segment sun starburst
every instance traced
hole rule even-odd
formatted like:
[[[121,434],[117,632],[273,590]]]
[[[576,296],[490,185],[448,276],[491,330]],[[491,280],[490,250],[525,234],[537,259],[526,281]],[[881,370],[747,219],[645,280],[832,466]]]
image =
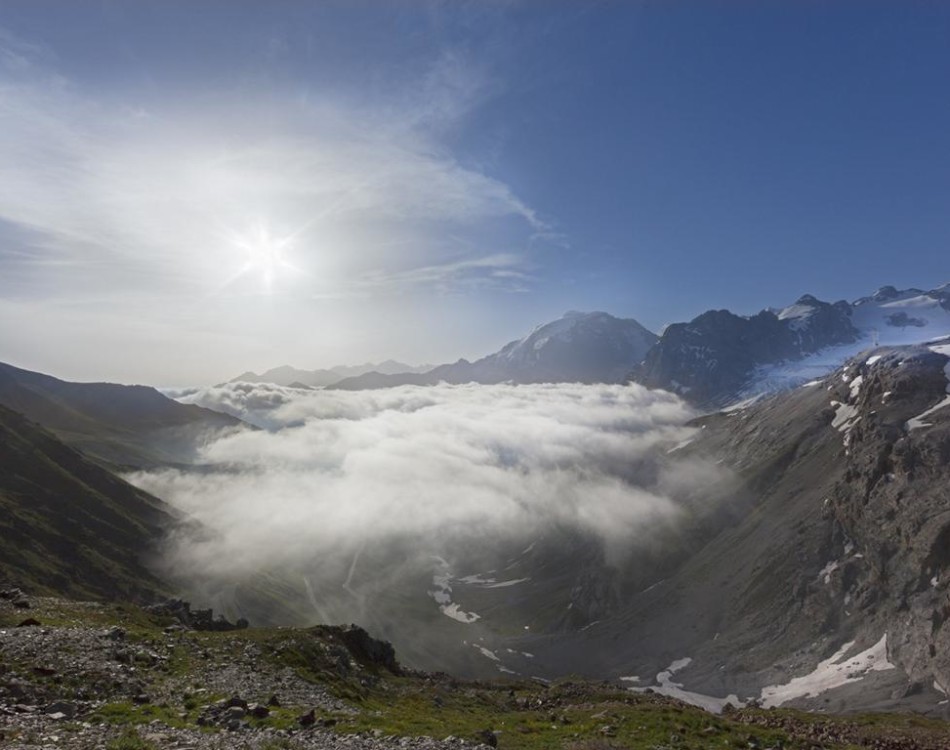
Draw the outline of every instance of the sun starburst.
[[[272,293],[277,280],[281,275],[300,271],[292,262],[290,255],[294,241],[301,231],[279,235],[274,233],[265,222],[257,222],[246,233],[229,235],[229,241],[232,246],[243,254],[242,264],[231,281],[241,277],[256,276],[260,281],[263,291],[268,294]]]

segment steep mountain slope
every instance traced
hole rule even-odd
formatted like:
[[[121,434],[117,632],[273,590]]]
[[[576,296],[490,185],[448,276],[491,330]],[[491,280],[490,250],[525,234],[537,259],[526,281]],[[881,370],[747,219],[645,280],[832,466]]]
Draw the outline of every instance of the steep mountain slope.
[[[885,286],[873,295],[850,303],[840,301],[830,305],[807,294],[784,309],[764,310],[752,317],[739,316],[725,310],[710,311],[688,322],[670,326],[631,377],[637,382],[674,391],[700,407],[714,408],[768,392],[780,390],[826,374],[864,348],[873,345],[903,345],[923,342],[934,337],[950,334],[950,286],[944,285],[928,292],[916,289],[900,290]]]
[[[303,370],[286,365],[268,370],[259,375],[253,372],[246,372],[228,382],[272,383],[278,385],[293,387],[297,386],[322,387],[336,383],[345,378],[355,377],[366,373],[373,372],[390,375],[404,373],[421,373],[431,369],[430,364],[418,367],[392,360],[387,360],[377,364],[369,363],[353,366],[338,366],[327,369]]]
[[[455,363],[442,365],[427,372],[391,375],[375,372],[343,380],[330,387],[340,389],[357,390],[404,385],[431,385],[442,382],[455,384],[473,382],[490,384],[508,381],[520,383],[567,382],[620,382],[629,370],[643,358],[658,338],[633,319],[619,319],[602,312],[585,313],[568,312],[562,318],[540,326],[522,339],[510,342],[499,351],[473,362],[462,359]]]
[[[133,599],[156,596],[165,586],[146,566],[146,558],[173,520],[170,509],[160,501],[135,488],[95,464],[19,414],[0,406],[0,579],[15,583],[36,592],[56,593],[84,597]]]
[[[431,664],[437,658],[464,674],[484,676],[499,672],[550,678],[570,673],[596,677],[630,677],[629,685],[669,693],[712,708],[749,701],[837,710],[903,707],[942,716],[949,676],[950,536],[950,394],[950,341],[926,346],[884,347],[864,353],[822,381],[777,394],[745,407],[699,418],[693,440],[668,446],[669,455],[725,470],[685,510],[677,527],[655,537],[653,544],[610,559],[598,542],[564,528],[517,547],[496,542],[457,554],[453,570],[438,571],[426,589],[443,611],[424,619],[425,569],[416,571],[418,598],[387,580],[366,615],[416,663]],[[400,630],[413,621],[411,637]],[[403,612],[403,622],[386,613]]]
[[[734,399],[747,383],[758,365],[798,359],[826,347],[856,341],[860,335],[850,322],[850,309],[847,303],[827,304],[807,295],[799,299],[794,305],[779,312],[764,310],[752,317],[742,317],[725,310],[709,311],[689,322],[670,325],[634,375],[634,379],[647,386],[667,388],[700,405],[722,404]]]
[[[711,491],[706,502],[737,508],[733,523],[708,526],[693,537],[694,551],[648,587],[633,593],[621,591],[609,616],[580,632],[558,635],[530,646],[539,663],[555,662],[560,670],[646,676],[639,684],[665,690],[670,686],[669,668],[676,672],[676,684],[706,696],[754,698],[767,703],[832,709],[905,706],[941,713],[950,672],[947,638],[950,502],[945,489],[950,483],[950,344],[884,349],[859,357],[821,383],[796,389],[742,409],[701,419],[698,438],[679,452],[713,458],[732,468],[742,483],[727,494]]]
[[[103,383],[74,383],[0,363],[0,404],[21,413],[55,433],[63,441],[89,455],[114,465],[140,467],[187,462],[192,458],[195,441],[206,432],[239,426],[241,422],[233,417],[196,406],[182,404],[166,397],[152,387]]]

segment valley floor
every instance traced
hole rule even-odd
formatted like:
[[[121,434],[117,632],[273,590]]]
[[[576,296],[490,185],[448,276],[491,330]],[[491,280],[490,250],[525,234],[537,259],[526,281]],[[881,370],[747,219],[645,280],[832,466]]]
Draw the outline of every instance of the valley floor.
[[[446,748],[471,747],[532,748],[664,750],[695,748],[878,748],[882,750],[937,750],[950,747],[950,724],[916,716],[891,714],[841,717],[773,709],[729,710],[718,716],[654,693],[634,693],[617,684],[562,680],[553,684],[513,680],[468,683],[445,675],[400,670],[386,645],[356,628],[252,629],[223,632],[199,632],[132,606],[47,599],[0,600],[0,746],[17,750],[45,748],[98,748],[116,750],[251,748],[255,750],[362,748]]]

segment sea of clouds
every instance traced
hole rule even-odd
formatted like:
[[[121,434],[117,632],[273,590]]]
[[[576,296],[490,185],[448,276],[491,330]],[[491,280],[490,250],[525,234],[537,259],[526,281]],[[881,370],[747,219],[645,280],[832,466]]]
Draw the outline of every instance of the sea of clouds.
[[[451,545],[474,539],[497,540],[529,538],[557,525],[602,539],[610,558],[647,541],[657,528],[674,526],[682,513],[682,501],[716,479],[719,468],[691,459],[678,459],[674,447],[692,438],[698,430],[685,424],[694,414],[677,396],[632,385],[446,385],[363,391],[303,390],[265,384],[231,383],[177,394],[179,400],[230,413],[255,426],[221,434],[200,448],[200,469],[139,472],[129,477],[135,484],[175,506],[200,524],[201,534],[180,532],[171,542],[169,558],[179,571],[234,577],[326,559],[324,569],[345,576],[345,565],[330,560],[349,560],[355,550],[397,544],[435,555],[451,554]]]

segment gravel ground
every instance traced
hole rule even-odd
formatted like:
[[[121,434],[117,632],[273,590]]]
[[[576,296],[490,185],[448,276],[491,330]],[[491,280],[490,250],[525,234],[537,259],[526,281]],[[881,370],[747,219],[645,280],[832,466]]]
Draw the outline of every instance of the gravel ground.
[[[46,748],[68,748],[72,750],[103,750],[113,743],[123,740],[128,741],[128,732],[134,732],[145,743],[157,749],[198,750],[386,750],[394,748],[404,748],[410,750],[450,750],[454,748],[483,748],[487,746],[452,737],[442,739],[381,737],[366,735],[340,735],[319,729],[290,732],[281,730],[251,730],[209,733],[190,729],[176,729],[151,725],[129,730],[114,727],[83,725],[64,726],[45,717],[32,717],[17,724],[17,730],[22,733],[20,738],[1,742],[5,750],[40,750]],[[12,729],[8,724],[0,720],[0,732]]]
[[[210,642],[199,640],[175,625],[144,641],[118,627],[92,627],[80,621],[110,615],[108,604],[69,603],[77,615],[63,623],[59,600],[34,598],[15,607],[12,600],[0,600],[0,613],[8,623],[35,620],[41,624],[0,627],[0,746],[7,750],[36,750],[46,748],[145,750],[167,748],[202,750],[245,748],[252,750],[312,750],[410,748],[421,749],[479,747],[475,741],[459,739],[403,738],[333,733],[321,727],[320,716],[357,713],[318,684],[302,679],[293,669],[263,658],[259,646],[224,634]],[[98,708],[115,703],[181,707],[184,695],[189,695],[209,724],[204,728],[173,728],[160,719],[135,728],[91,722]],[[266,713],[273,705],[300,715],[317,715],[310,727],[290,730],[251,726],[245,719],[255,708]],[[358,669],[344,648],[327,645],[329,655],[342,671]],[[176,661],[191,665],[185,673],[176,668]]]

